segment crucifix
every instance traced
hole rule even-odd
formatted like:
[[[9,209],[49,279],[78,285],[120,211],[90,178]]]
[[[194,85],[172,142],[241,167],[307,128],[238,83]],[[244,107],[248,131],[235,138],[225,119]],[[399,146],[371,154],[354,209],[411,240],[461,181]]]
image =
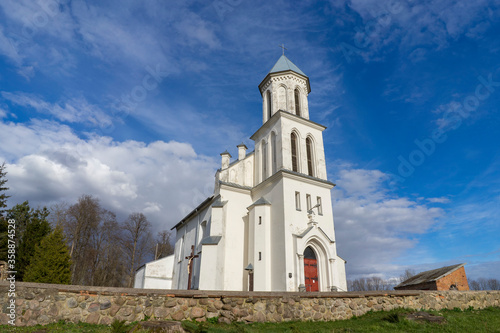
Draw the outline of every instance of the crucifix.
[[[284,46],[284,44],[280,45],[279,47],[283,49],[282,52],[283,50],[283,56],[286,49],[287,50]]]
[[[193,266],[193,259],[199,257],[199,255],[194,255],[194,245],[192,245],[191,248],[191,254],[190,256],[186,256],[185,259],[188,259],[188,263],[187,267],[188,271],[188,288],[186,289],[190,290],[191,289],[191,285]]]

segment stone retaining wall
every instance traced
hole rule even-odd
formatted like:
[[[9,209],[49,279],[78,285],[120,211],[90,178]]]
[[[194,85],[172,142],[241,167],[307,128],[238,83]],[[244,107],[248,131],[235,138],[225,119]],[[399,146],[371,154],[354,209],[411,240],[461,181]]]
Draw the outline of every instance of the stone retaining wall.
[[[493,306],[500,306],[500,291],[413,291],[304,293],[192,291],[94,287],[28,283],[17,282],[16,286],[15,311],[16,315],[15,324],[20,326],[51,323],[62,319],[67,321],[109,324],[114,320],[139,321],[147,318],[165,320],[191,320],[204,321],[208,318],[218,317],[220,322],[243,321],[248,322],[304,320],[318,321],[344,319],[361,315],[371,310],[390,310],[396,308],[425,309],[482,308]],[[0,302],[2,309],[0,316],[0,324],[7,324],[9,320],[9,284],[0,281]]]

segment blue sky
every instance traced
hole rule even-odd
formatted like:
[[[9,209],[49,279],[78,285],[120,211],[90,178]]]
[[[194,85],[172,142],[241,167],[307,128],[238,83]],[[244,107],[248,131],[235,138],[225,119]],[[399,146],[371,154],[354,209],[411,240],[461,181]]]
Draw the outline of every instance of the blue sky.
[[[236,145],[243,141],[254,149],[249,137],[262,124],[261,98],[257,86],[281,55],[280,44],[285,43],[286,55],[310,78],[312,92],[309,96],[310,119],[329,127],[324,133],[329,178],[338,185],[332,192],[338,252],[347,262],[349,278],[377,275],[386,278],[397,276],[407,267],[419,271],[465,261],[468,277],[500,278],[500,173],[499,132],[500,70],[499,57],[500,5],[492,1],[457,2],[449,0],[437,1],[257,1],[231,0],[201,1],[65,1],[61,0],[7,1],[0,2],[0,161],[6,161],[12,205],[28,199],[34,205],[50,205],[62,201],[73,204],[82,193],[96,195],[103,205],[123,218],[133,211],[145,212],[157,231],[171,227],[187,212],[212,192],[214,171],[219,167],[219,153],[227,149],[236,157]]]

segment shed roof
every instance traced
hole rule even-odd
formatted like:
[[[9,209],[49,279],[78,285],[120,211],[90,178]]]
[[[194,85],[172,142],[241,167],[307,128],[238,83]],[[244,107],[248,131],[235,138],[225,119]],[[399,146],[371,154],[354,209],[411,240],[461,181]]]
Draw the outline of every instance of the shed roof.
[[[464,263],[461,264],[453,265],[440,268],[432,270],[422,272],[404,281],[395,287],[395,288],[421,284],[423,283],[432,282],[437,280],[447,275],[464,266],[466,264]]]

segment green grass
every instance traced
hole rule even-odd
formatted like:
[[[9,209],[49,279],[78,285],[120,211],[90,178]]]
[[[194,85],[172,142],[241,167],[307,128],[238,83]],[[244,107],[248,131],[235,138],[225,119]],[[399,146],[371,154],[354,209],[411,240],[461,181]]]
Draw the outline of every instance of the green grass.
[[[412,311],[403,309],[399,309],[388,312],[371,312],[362,316],[340,321],[324,322],[297,322],[275,323],[255,323],[251,324],[235,323],[230,325],[205,322],[206,323],[185,322],[185,327],[191,332],[295,332],[333,332],[337,333],[352,332],[468,332],[500,332],[500,307],[491,307],[483,310],[475,310],[471,309],[463,311],[457,310],[427,311],[433,314],[442,316],[446,319],[443,324],[431,323],[422,323],[407,320],[403,315]],[[34,332],[42,330],[49,332],[113,332],[111,327],[102,325],[78,324],[60,322],[44,326],[22,327],[0,326],[0,332]],[[134,325],[126,325],[129,330]]]

